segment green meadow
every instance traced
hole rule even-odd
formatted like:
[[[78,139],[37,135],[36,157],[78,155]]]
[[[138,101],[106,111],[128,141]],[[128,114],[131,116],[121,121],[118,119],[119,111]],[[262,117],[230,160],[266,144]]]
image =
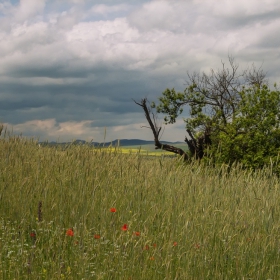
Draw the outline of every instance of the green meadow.
[[[0,142],[0,279],[71,279],[138,280],[211,279],[280,279],[280,187],[278,178],[271,174],[270,168],[257,172],[244,171],[238,166],[232,167],[230,172],[227,166],[213,167],[196,163],[186,164],[176,157],[145,157],[141,151],[118,148],[104,149],[91,147],[87,145],[70,145],[66,148],[58,147],[39,146],[37,142],[19,137],[1,137]]]

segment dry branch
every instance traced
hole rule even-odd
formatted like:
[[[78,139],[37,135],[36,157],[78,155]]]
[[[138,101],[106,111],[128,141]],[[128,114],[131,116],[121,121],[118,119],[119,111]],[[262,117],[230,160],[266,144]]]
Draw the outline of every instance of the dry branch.
[[[155,117],[153,113],[149,107],[147,105],[147,99],[145,98],[143,99],[142,99],[140,103],[135,101],[134,99],[134,101],[136,104],[143,108],[145,115],[146,118],[152,131],[153,132],[155,145],[155,149],[160,149],[177,154],[184,157],[184,160],[186,160],[190,157],[182,149],[166,144],[162,144],[159,140],[159,134],[161,130],[161,127],[158,127],[158,125],[156,123]],[[152,119],[151,117],[152,114]]]

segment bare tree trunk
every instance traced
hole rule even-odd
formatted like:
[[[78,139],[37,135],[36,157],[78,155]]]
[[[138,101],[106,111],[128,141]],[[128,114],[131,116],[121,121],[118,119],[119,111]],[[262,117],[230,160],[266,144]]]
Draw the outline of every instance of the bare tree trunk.
[[[143,108],[145,115],[146,118],[153,133],[154,137],[155,147],[156,149],[160,149],[177,154],[184,157],[184,160],[190,159],[187,153],[181,149],[167,144],[162,144],[159,140],[159,134],[161,130],[161,127],[158,127],[153,113],[152,113],[150,108],[148,108],[147,103],[147,99],[145,98],[143,99],[142,99],[140,103],[134,101],[136,104]],[[152,118],[151,117],[152,114]]]
[[[1,123],[0,126],[0,135],[1,137],[2,132],[4,128],[4,127]]]
[[[185,142],[186,142],[188,146],[192,156],[195,156],[196,159],[202,159],[204,155],[204,150],[206,146],[210,146],[212,143],[210,138],[210,134],[206,128],[206,130],[203,135],[202,135],[196,139],[195,138],[190,130],[186,130],[189,135],[191,139],[190,141],[186,136],[185,138]]]

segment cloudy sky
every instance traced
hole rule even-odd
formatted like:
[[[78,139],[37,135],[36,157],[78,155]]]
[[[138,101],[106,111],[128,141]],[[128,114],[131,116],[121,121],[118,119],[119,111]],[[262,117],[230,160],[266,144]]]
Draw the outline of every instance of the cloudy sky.
[[[184,90],[188,71],[206,71],[219,68],[222,60],[226,62],[228,54],[233,55],[243,70],[254,62],[257,67],[262,66],[271,82],[280,82],[280,0],[274,0],[137,0],[0,0],[0,121],[15,133],[21,133],[26,136],[33,136],[42,140],[64,141],[78,139],[103,141],[106,132],[106,141],[123,138],[139,138],[149,140],[153,139],[150,129],[140,128],[146,124],[142,110],[131,99],[140,100],[144,97],[155,101],[167,87],[180,91]],[[166,126],[162,139],[171,141],[184,140],[184,124],[180,121],[174,125]]]

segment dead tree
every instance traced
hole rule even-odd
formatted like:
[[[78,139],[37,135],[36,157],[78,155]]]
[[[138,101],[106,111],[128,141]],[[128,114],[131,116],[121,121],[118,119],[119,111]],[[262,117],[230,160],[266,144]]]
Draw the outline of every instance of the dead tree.
[[[185,161],[186,160],[190,158],[189,157],[187,153],[181,149],[170,145],[161,143],[159,139],[159,135],[162,128],[158,126],[156,122],[155,117],[153,113],[150,108],[150,107],[147,106],[147,99],[145,98],[138,102],[134,101],[136,104],[140,106],[144,110],[145,116],[151,129],[154,136],[155,149],[160,149],[177,154],[183,157]]]
[[[2,133],[3,132],[4,126],[3,124],[0,124],[0,137]]]

